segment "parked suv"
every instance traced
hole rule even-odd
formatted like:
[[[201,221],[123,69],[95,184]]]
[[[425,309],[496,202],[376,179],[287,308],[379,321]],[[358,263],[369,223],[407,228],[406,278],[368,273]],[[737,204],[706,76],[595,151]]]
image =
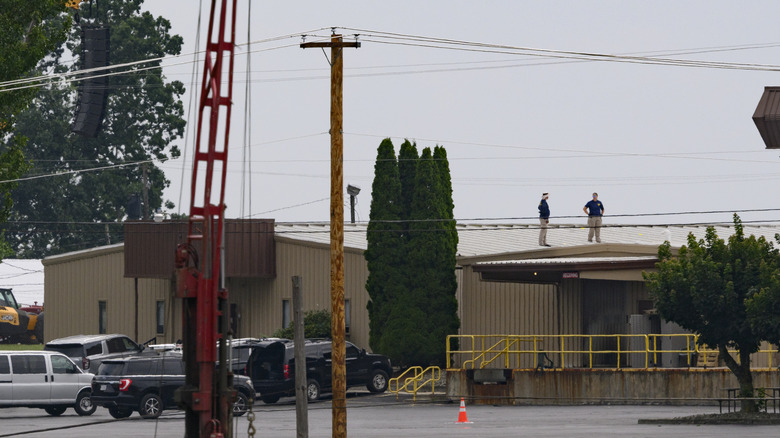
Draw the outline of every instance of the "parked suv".
[[[92,382],[92,402],[96,405],[108,408],[110,415],[115,418],[127,418],[135,411],[145,418],[158,418],[164,409],[178,409],[173,393],[185,383],[185,375],[183,357],[180,353],[170,352],[148,353],[122,359],[104,360]],[[243,376],[233,376],[233,387],[238,391],[233,407],[233,416],[240,416],[247,412],[249,405],[255,398],[255,392],[250,379]]]
[[[96,409],[91,400],[91,381],[94,375],[84,372],[66,356],[56,352],[34,351],[0,351],[0,407],[24,407],[43,408],[49,415],[58,416],[71,406],[80,416],[91,415]]]
[[[275,403],[281,396],[294,396],[294,344],[291,340],[282,339],[263,341],[253,344],[247,364],[246,374],[251,378],[255,389],[264,403]],[[346,342],[346,385],[350,387],[365,385],[369,391],[378,393],[386,391],[392,371],[390,360],[384,355],[367,353],[364,349],[360,349],[350,342]],[[307,398],[312,401],[318,399],[322,392],[329,392],[331,388],[331,351],[332,345],[330,340],[306,340],[305,346],[307,377]]]
[[[108,359],[121,358],[140,353],[144,349],[126,336],[119,334],[109,334],[105,335],[77,335],[56,339],[45,344],[44,350],[61,352],[72,359],[84,370],[96,373],[101,362]]]

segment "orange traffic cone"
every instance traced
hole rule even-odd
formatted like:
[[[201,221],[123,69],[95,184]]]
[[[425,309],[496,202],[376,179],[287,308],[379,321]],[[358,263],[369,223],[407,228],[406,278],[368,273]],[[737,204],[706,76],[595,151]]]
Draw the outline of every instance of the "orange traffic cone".
[[[457,423],[473,423],[469,421],[468,422],[464,398],[462,397],[461,399],[459,413],[458,419]]]

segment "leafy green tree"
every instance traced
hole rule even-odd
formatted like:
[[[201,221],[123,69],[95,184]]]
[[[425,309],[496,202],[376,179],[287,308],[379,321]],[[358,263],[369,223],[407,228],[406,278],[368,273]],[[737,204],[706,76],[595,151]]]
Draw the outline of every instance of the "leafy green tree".
[[[34,77],[39,74],[35,69],[39,62],[65,40],[71,21],[66,13],[65,0],[40,0],[32,2],[28,0],[6,0],[0,12],[0,81],[4,82]],[[21,88],[23,84],[7,86],[0,94],[0,132],[2,137],[12,130],[15,116],[27,107],[38,91],[36,87]],[[7,91],[8,88],[19,88],[15,90]]]
[[[769,263],[765,263],[762,267],[761,273],[763,286],[758,289],[754,295],[746,299],[746,305],[748,317],[752,330],[760,335],[762,339],[780,347],[780,276],[775,269],[776,265]],[[775,234],[775,240],[780,242],[780,234]]]
[[[304,316],[304,338],[331,338],[331,315],[329,311],[325,310],[307,311]],[[274,337],[294,339],[294,320],[290,324],[287,328],[278,330],[273,335]]]
[[[0,15],[0,82],[15,81],[34,77],[39,74],[35,69],[39,62],[65,40],[71,22],[65,7],[65,0],[43,0],[32,2],[25,0],[7,0],[3,5]],[[0,181],[15,181],[30,168],[29,162],[25,159],[23,149],[28,140],[21,136],[11,137],[18,113],[24,110],[36,95],[38,88],[22,83],[8,85],[0,90]],[[6,182],[0,185],[0,223],[5,223],[10,217],[13,204],[12,191],[17,187],[17,183]],[[13,255],[13,250],[3,236],[0,240],[0,258]]]
[[[719,239],[713,227],[708,228],[704,239],[698,240],[691,234],[688,238],[688,245],[681,248],[677,257],[673,257],[669,242],[665,242],[659,249],[658,255],[657,272],[644,275],[661,317],[699,335],[699,343],[717,347],[720,357],[736,377],[739,383],[741,397],[753,397],[753,382],[750,370],[750,355],[759,350],[762,334],[751,327],[748,303],[759,304],[753,298],[760,291],[775,288],[780,271],[780,265],[777,250],[762,237],[745,236],[741,220],[734,215],[735,233],[726,241]],[[756,404],[750,400],[744,400],[741,409],[746,412],[756,412]],[[728,352],[729,347],[735,349],[737,358]]]
[[[369,272],[366,287],[369,297],[367,306],[369,317],[369,344],[373,351],[380,351],[380,340],[383,334],[383,329],[388,321],[389,306],[404,288],[404,277],[401,268],[404,257],[404,243],[400,218],[401,211],[399,170],[392,141],[388,138],[382,141],[378,149],[372,186],[372,196],[367,234],[367,248],[364,254]]]
[[[151,61],[134,72],[111,76],[108,102],[103,127],[96,139],[84,138],[71,133],[70,128],[76,97],[76,85],[57,83],[42,89],[30,108],[19,116],[15,135],[29,138],[25,152],[34,164],[33,175],[44,175],[109,167],[105,170],[66,174],[21,183],[13,195],[17,202],[13,217],[16,226],[7,228],[8,239],[19,257],[41,258],[47,255],[122,241],[122,227],[129,196],[143,193],[144,181],[148,187],[149,206],[152,210],[163,205],[162,192],[170,183],[154,163],[138,164],[142,162],[179,157],[179,151],[172,142],[183,135],[184,126],[182,101],[183,84],[177,81],[167,82],[160,68],[142,69],[159,66],[159,61]],[[143,0],[102,0],[89,19],[111,29],[111,63],[115,64],[179,54],[183,38],[170,34],[170,21],[139,10]],[[66,45],[76,57],[81,53],[79,28],[75,28]],[[77,65],[66,65],[57,57],[48,67],[56,71],[77,70]],[[174,205],[166,202],[167,209]]]

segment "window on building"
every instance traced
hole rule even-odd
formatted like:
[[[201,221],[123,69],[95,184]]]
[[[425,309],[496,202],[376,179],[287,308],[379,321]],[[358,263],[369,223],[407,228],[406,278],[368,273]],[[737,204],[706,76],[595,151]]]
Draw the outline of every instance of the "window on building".
[[[345,299],[345,333],[350,333],[351,313],[350,311],[351,307],[350,303],[351,304],[349,299]]]
[[[290,326],[291,320],[291,311],[290,300],[282,300],[282,328],[286,329]]]
[[[107,334],[107,301],[99,301],[99,334]]]
[[[164,334],[165,332],[164,328],[165,314],[165,302],[162,300],[158,300],[156,303],[156,334]]]

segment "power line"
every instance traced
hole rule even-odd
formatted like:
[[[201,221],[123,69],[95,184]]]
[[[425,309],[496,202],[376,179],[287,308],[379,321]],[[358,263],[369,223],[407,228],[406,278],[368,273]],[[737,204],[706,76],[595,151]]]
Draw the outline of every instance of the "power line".
[[[780,208],[756,208],[752,209],[716,210],[708,210],[668,212],[611,214],[605,217],[612,218],[657,217],[693,215],[732,214],[780,212]],[[479,217],[446,219],[398,220],[374,220],[375,223],[405,223],[428,222],[448,222],[455,221],[459,223],[465,223],[491,221],[531,221],[538,220],[538,216],[514,216],[510,217]],[[63,221],[43,221],[9,220],[5,224],[34,225],[104,225],[124,226],[124,222]],[[254,216],[316,203],[331,199],[328,197],[253,214]],[[584,215],[574,215],[572,216],[551,216],[555,219],[584,219]],[[277,224],[315,224],[328,222],[311,221],[309,222],[277,222]],[[630,224],[620,226],[642,226],[640,225]],[[763,221],[755,220],[750,223],[760,223]],[[695,224],[706,224],[706,222],[698,222]],[[774,223],[780,220],[769,220]]]
[[[86,169],[66,171],[49,174],[25,177],[9,180],[0,180],[0,184],[27,181],[45,178],[85,173],[103,170],[116,169],[121,168],[159,161],[163,162],[168,159],[155,160],[151,159],[130,163],[125,163],[117,164]]]

